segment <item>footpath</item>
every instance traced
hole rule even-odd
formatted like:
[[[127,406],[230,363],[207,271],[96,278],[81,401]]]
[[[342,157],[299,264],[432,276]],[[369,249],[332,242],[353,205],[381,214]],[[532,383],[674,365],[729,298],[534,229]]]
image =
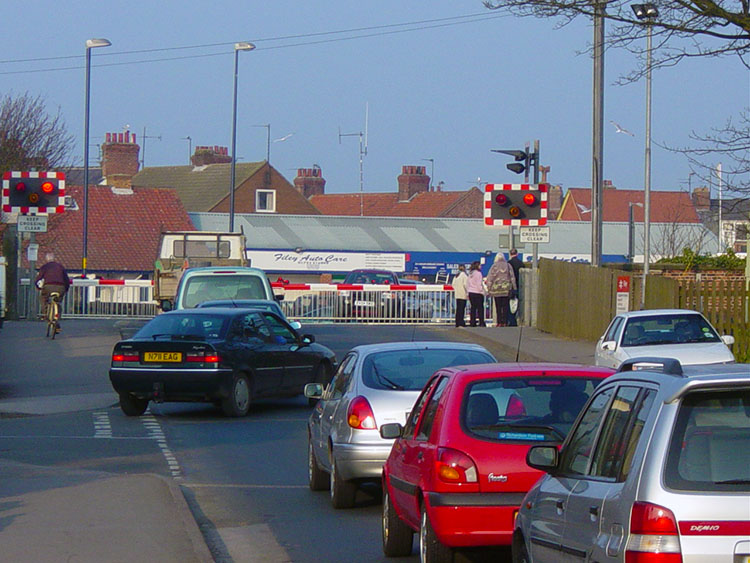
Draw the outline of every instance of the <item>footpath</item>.
[[[111,473],[33,466],[9,461],[0,453],[0,558],[4,561],[46,563],[69,561],[92,563],[155,561],[162,563],[211,563],[214,559],[176,481],[153,474],[115,475]],[[516,358],[520,361],[593,364],[594,343],[558,339],[529,327],[469,327],[452,329],[458,338],[483,344],[499,356]],[[117,402],[115,392],[98,395],[52,397],[17,400],[0,398],[0,417],[50,414],[109,407]],[[262,554],[248,555],[247,561],[271,561]]]

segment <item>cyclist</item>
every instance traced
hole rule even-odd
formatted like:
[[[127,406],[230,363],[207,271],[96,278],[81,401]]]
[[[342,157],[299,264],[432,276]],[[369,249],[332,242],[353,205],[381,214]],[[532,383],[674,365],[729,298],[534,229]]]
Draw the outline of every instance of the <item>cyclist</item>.
[[[59,294],[57,301],[61,302],[67,291],[71,283],[66,270],[60,263],[55,261],[55,257],[53,253],[46,253],[46,263],[40,268],[35,280],[36,285],[41,291],[41,295],[44,305],[45,313],[50,294],[55,293]],[[60,332],[59,324],[56,332]]]

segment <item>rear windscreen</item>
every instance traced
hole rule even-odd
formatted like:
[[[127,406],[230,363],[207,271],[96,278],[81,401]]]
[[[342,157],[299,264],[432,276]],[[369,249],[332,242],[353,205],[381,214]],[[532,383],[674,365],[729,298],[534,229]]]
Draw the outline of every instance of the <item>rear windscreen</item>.
[[[563,441],[580,411],[601,379],[593,379],[578,377],[531,376],[531,377],[506,378],[481,381],[468,386],[462,406],[462,425],[468,433],[483,438],[503,441],[520,442]]]
[[[226,330],[227,317],[207,313],[202,315],[165,314],[156,316],[145,325],[134,335],[133,339],[172,340],[201,340],[221,338]]]
[[[475,350],[447,349],[404,349],[406,350],[390,351],[370,354],[364,359],[362,378],[365,385],[373,389],[392,390],[421,390],[431,375],[441,368],[452,366],[489,363],[494,363],[494,358],[487,353]]]
[[[725,391],[693,391],[681,401],[672,437],[666,467],[665,482],[669,488],[696,491],[750,491],[750,388],[739,388]]]
[[[181,306],[185,308],[195,308],[199,302],[210,300],[259,299],[267,299],[265,287],[261,278],[255,275],[211,274],[193,276],[188,279],[185,286]]]

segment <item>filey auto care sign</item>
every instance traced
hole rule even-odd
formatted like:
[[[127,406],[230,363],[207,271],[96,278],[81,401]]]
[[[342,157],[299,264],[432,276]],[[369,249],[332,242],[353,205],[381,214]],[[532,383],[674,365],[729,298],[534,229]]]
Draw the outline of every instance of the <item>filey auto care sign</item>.
[[[257,267],[272,272],[286,271],[303,272],[345,272],[361,268],[390,270],[396,272],[401,272],[405,271],[406,253],[360,253],[305,251],[297,252],[293,250],[281,251],[247,250],[246,254],[253,267]]]

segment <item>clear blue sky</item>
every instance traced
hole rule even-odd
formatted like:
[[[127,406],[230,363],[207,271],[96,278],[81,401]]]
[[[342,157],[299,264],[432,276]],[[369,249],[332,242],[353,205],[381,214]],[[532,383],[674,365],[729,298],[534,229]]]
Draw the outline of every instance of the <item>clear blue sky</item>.
[[[189,144],[231,146],[233,42],[254,41],[257,50],[239,53],[238,160],[255,161],[266,158],[266,129],[253,125],[271,124],[271,139],[293,136],[271,144],[271,163],[291,181],[299,168],[321,165],[328,193],[359,192],[358,137],[339,138],[338,134],[365,131],[365,105],[369,104],[368,152],[364,166],[365,192],[395,191],[402,164],[432,165],[423,159],[434,159],[435,182],[444,181],[446,189],[467,189],[480,177],[482,182],[515,182],[523,178],[504,169],[510,159],[489,150],[522,148],[526,141],[541,140],[541,163],[551,167],[549,181],[568,187],[590,186],[592,62],[584,52],[593,37],[590,22],[583,19],[558,30],[554,21],[512,17],[484,9],[480,0],[403,0],[302,2],[290,0],[201,2],[137,0],[126,2],[78,1],[63,9],[58,1],[10,2],[4,6],[0,92],[43,94],[50,109],[59,107],[77,143],[76,164],[82,165],[85,39],[99,37],[110,39],[112,47],[92,50],[91,105],[90,125],[92,166],[105,133],[121,131],[126,124],[140,139],[146,127],[146,138],[145,166],[188,164]],[[689,169],[686,159],[656,145],[686,146],[691,131],[706,132],[750,105],[750,74],[736,58],[693,60],[653,73],[652,190],[686,189]],[[613,82],[637,64],[633,56],[623,51],[608,51],[605,63],[605,176],[619,188],[643,189],[645,83],[614,87]],[[480,13],[482,18],[425,23],[331,35],[312,34],[441,19]],[[636,136],[615,132],[611,119]],[[367,36],[345,41],[330,41],[354,35]]]

